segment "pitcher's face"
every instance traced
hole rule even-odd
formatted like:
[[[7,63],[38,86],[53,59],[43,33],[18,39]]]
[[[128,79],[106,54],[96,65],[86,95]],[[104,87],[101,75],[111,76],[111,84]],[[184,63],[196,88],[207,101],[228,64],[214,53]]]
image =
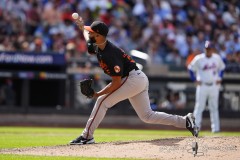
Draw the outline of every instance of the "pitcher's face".
[[[89,32],[88,35],[89,33],[89,38],[91,43],[96,43],[97,41],[97,39],[99,35],[97,33],[93,32]]]

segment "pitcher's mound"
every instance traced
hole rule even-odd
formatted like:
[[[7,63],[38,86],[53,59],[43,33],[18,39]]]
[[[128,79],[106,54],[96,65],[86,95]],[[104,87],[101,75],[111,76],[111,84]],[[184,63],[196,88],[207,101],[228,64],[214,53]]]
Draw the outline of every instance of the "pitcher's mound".
[[[97,157],[120,158],[131,158],[154,159],[184,159],[188,160],[193,159],[224,159],[240,159],[240,137],[201,137],[197,139],[198,145],[198,154],[194,157],[192,149],[192,144],[195,140],[194,138],[184,137],[179,138],[159,139],[155,140],[145,141],[115,142],[105,143],[100,143],[88,145],[76,145],[72,146],[68,145],[57,146],[47,147],[38,147],[18,149],[10,149],[0,150],[0,153],[9,154],[33,155],[50,156],[67,156],[90,157]]]

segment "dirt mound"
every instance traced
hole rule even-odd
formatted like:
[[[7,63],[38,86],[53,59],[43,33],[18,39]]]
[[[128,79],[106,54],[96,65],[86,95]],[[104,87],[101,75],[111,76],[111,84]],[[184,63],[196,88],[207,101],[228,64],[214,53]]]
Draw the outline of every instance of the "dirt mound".
[[[198,150],[198,154],[194,157],[192,151],[192,144],[195,140],[194,138],[184,137],[179,138],[159,139],[155,140],[145,141],[115,142],[105,143],[100,143],[88,145],[77,145],[73,146],[67,145],[56,146],[46,147],[38,147],[18,149],[8,149],[0,150],[0,154],[10,154],[33,155],[56,156],[68,156],[91,157],[98,157],[121,158],[131,158],[154,159],[194,159],[225,159],[233,159],[240,160],[240,137],[201,137],[197,139],[198,144],[199,146]]]

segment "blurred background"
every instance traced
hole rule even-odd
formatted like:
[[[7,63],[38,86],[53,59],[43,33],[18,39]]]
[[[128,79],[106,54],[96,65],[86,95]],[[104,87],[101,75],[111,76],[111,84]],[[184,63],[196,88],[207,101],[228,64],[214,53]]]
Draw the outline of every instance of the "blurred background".
[[[149,77],[150,83],[149,92],[152,110],[164,111],[170,113],[183,115],[194,110],[195,98],[195,86],[190,80],[186,67],[196,55],[202,53],[205,40],[211,40],[216,45],[216,49],[226,64],[226,69],[221,89],[219,101],[220,117],[225,128],[240,129],[240,42],[240,0],[197,0],[193,1],[187,0],[67,0],[0,0],[0,7],[0,125],[22,124],[55,125],[80,125],[85,123],[76,122],[65,117],[89,117],[95,100],[86,99],[79,90],[79,81],[85,78],[94,78],[94,90],[99,90],[111,80],[99,68],[96,57],[90,56],[87,52],[86,44],[83,36],[72,20],[71,13],[76,12],[85,19],[85,24],[89,25],[95,20],[101,20],[109,26],[109,34],[108,39],[123,49],[135,59]],[[127,100],[118,104],[109,111],[109,115],[114,117],[121,116],[130,117],[135,116],[135,112]],[[204,114],[206,126],[210,127],[207,110]],[[52,121],[44,121],[44,119],[53,116]],[[145,53],[145,58],[139,55]],[[45,118],[41,118],[43,114]]]

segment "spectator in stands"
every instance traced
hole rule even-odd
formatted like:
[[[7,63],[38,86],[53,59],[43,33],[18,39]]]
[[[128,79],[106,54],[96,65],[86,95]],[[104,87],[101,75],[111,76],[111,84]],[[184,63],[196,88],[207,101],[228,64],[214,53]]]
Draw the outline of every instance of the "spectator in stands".
[[[30,44],[29,49],[30,47],[30,51],[39,52],[46,52],[47,50],[47,48],[41,37],[35,37],[34,41]]]
[[[201,49],[197,48],[195,50],[191,51],[190,52],[186,60],[186,64],[184,65],[187,67],[189,65],[196,55],[203,53],[202,51],[201,53]]]
[[[169,110],[174,109],[184,109],[186,105],[186,95],[185,97],[184,93],[177,91],[170,91],[172,90],[168,91],[167,96],[166,94],[166,99],[160,104],[160,108],[169,109]]]
[[[32,1],[30,8],[26,11],[26,26],[27,30],[26,30],[28,34],[33,35],[35,32],[37,28],[41,21],[41,11],[39,7],[38,8],[39,3],[38,5],[37,1]]]
[[[239,51],[240,49],[239,35],[238,33],[234,33],[233,38],[234,36],[233,41],[233,47],[235,52]]]
[[[35,50],[33,46],[37,43],[32,41],[37,37],[41,37],[41,43],[46,46],[36,50],[45,51],[64,52],[63,46],[70,41],[74,41],[79,49],[81,38],[71,19],[71,13],[78,12],[84,19],[86,24],[96,19],[100,19],[110,26],[109,38],[128,52],[133,49],[136,49],[148,53],[156,63],[171,63],[176,55],[178,64],[183,64],[188,54],[197,49],[203,50],[198,46],[203,46],[203,41],[211,39],[216,43],[217,48],[227,53],[221,55],[234,58],[233,54],[240,48],[239,44],[240,24],[240,2],[235,0],[231,1],[212,1],[208,0],[198,1],[189,1],[185,0],[179,1],[171,1],[163,0],[159,1],[133,0],[92,0],[91,2],[87,0],[75,0],[71,1],[63,0],[46,0],[42,1],[34,0],[2,0],[0,3],[0,35],[1,49],[6,51],[25,50]],[[60,29],[61,34],[53,34],[51,30]],[[18,37],[25,35],[24,41],[19,41]],[[81,53],[86,52],[86,48],[80,47]],[[157,36],[161,40],[155,40]],[[223,50],[223,44],[225,44],[225,49]],[[85,54],[79,54],[80,57]],[[232,58],[226,58],[227,61]]]
[[[51,46],[51,50],[54,52],[59,53],[64,53],[65,51],[65,46],[66,48],[64,36],[60,30],[59,28],[55,27],[54,27],[50,29],[49,32],[50,36],[49,39],[51,43],[50,42]]]
[[[51,0],[53,1],[48,1],[43,7],[42,19],[45,24],[46,22],[49,26],[53,27],[59,25],[61,22],[61,17],[62,13],[61,8],[62,10],[61,5],[61,0]]]

